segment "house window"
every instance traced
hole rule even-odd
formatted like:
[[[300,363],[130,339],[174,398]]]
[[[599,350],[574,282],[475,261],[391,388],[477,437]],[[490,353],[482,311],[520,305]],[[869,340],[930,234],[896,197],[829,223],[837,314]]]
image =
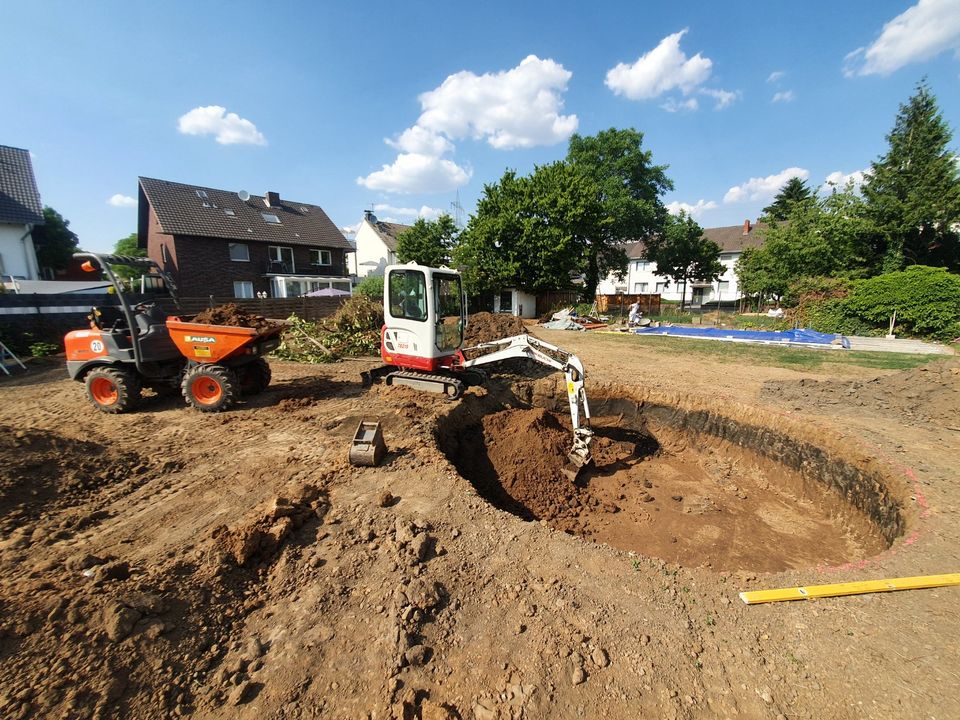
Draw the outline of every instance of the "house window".
[[[207,193],[203,190],[196,190],[196,194],[199,198],[204,199],[208,197]]]
[[[270,224],[281,224],[281,220],[277,215],[273,213],[261,212],[261,216],[263,217],[264,221]]]
[[[269,246],[270,272],[282,272],[289,273],[295,271],[292,248],[288,247],[274,246]]]
[[[634,291],[633,289],[634,294],[644,294],[648,292],[648,283],[644,282],[635,282],[634,285]]]
[[[659,294],[664,292],[668,286],[668,282],[657,282],[655,292]]]
[[[644,261],[637,261],[635,264],[635,271],[646,271],[648,268],[648,262]]]
[[[235,298],[253,298],[253,283],[250,281],[234,281],[233,285]]]
[[[512,302],[513,294],[511,290],[501,291],[500,295],[499,312],[504,313],[512,313]]]
[[[249,250],[247,244],[235,243],[229,243],[229,253],[231,261],[245,262],[249,262]]]
[[[729,281],[720,281],[718,284],[718,292],[721,293],[729,291],[729,285],[730,285]]]
[[[332,258],[330,250],[310,249],[310,260],[312,265],[317,265],[328,266],[332,264]]]

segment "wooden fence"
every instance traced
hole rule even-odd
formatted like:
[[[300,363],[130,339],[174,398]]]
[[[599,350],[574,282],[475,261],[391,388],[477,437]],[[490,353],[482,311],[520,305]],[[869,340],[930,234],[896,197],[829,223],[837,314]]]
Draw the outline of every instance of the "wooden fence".
[[[20,294],[2,293],[0,297],[0,340],[22,352],[29,344],[40,340],[60,344],[67,331],[89,327],[87,316],[93,306],[118,306],[117,297],[111,294]],[[131,306],[140,302],[156,302],[169,314],[193,315],[208,308],[227,303],[236,303],[248,312],[272,319],[285,319],[293,315],[309,320],[316,320],[333,315],[347,298],[343,297],[322,297],[242,299],[209,296],[205,298],[181,298],[181,309],[177,310],[170,298],[136,294],[126,296]]]
[[[580,293],[575,290],[560,290],[541,293],[536,296],[536,316],[539,318],[551,311],[576,304],[580,302]]]
[[[635,302],[640,302],[640,311],[645,315],[659,315],[661,311],[661,294],[622,294],[596,295],[598,311],[604,313],[611,313],[618,312],[622,309],[624,316],[629,312],[629,306]]]

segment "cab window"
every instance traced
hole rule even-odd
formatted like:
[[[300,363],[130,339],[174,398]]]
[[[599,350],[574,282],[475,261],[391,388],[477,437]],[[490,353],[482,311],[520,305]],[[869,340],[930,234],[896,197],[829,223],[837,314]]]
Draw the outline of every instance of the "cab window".
[[[438,350],[445,351],[452,351],[460,348],[463,340],[463,314],[461,281],[459,276],[435,274],[433,278],[434,302],[436,308],[437,319],[436,345]]]
[[[390,307],[390,315],[395,318],[422,321],[427,320],[427,302],[425,277],[423,271],[413,270],[392,270],[389,274],[388,282]]]

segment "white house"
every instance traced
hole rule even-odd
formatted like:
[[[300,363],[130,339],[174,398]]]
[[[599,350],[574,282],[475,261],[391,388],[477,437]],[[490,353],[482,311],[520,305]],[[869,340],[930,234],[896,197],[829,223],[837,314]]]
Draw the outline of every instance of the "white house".
[[[32,234],[34,227],[43,224],[42,206],[29,152],[23,149],[0,145],[0,275],[6,282],[14,279],[37,280],[40,276]]]
[[[757,232],[764,224],[753,225],[748,219],[741,225],[704,229],[704,235],[718,244],[721,249],[719,259],[725,270],[718,281],[688,281],[685,296],[685,302],[694,305],[711,302],[733,301],[739,299],[740,292],[734,266],[744,249],[759,247],[762,243],[762,234]],[[647,261],[644,256],[644,246],[642,242],[627,244],[626,250],[629,261],[627,274],[622,281],[611,274],[597,286],[597,294],[629,294],[660,293],[663,300],[680,302],[681,290],[679,285],[656,273],[656,263]]]
[[[351,272],[361,279],[368,275],[383,276],[386,266],[397,262],[396,253],[397,237],[411,226],[379,221],[371,210],[366,212],[354,239],[356,250],[353,254]]]

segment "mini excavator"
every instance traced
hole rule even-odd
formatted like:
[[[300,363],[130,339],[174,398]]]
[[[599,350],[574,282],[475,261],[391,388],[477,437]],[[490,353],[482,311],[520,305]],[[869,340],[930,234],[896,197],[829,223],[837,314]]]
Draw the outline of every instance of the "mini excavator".
[[[420,390],[441,393],[452,399],[458,399],[467,387],[484,383],[486,376],[478,367],[509,359],[528,359],[563,372],[565,376],[573,433],[573,447],[568,457],[573,467],[568,475],[574,476],[592,462],[590,447],[593,437],[588,403],[584,387],[584,368],[578,357],[551,344],[525,334],[485,342],[469,348],[463,347],[467,323],[466,300],[459,272],[446,267],[432,268],[410,263],[386,267],[383,299],[385,323],[381,332],[381,356],[385,364],[364,374],[365,382],[381,381],[388,385],[404,385]]]

